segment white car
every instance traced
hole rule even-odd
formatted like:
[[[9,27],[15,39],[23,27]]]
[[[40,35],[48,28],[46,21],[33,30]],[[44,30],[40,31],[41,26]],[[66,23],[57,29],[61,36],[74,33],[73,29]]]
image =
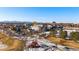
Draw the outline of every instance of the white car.
[[[57,49],[58,48],[62,50],[67,46],[57,45]]]

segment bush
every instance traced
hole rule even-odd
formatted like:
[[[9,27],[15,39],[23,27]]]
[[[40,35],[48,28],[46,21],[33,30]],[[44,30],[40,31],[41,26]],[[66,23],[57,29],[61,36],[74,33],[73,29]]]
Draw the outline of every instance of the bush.
[[[70,34],[70,38],[75,41],[78,41],[79,39],[79,32],[71,32]]]
[[[52,30],[51,32],[50,30],[50,35],[54,37],[56,37],[57,30],[56,32],[56,30]]]
[[[66,39],[67,35],[67,31],[62,31],[61,29],[60,34],[60,38]]]

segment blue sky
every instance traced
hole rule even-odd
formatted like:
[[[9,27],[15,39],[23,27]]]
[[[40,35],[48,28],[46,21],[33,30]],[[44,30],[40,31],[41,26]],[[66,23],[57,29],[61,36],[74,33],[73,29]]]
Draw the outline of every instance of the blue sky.
[[[5,8],[0,7],[0,21],[31,21],[44,22],[54,22],[52,21],[60,22],[64,22],[73,23],[71,22],[75,23],[79,23],[79,8],[77,7],[14,7],[16,8],[10,7],[3,7]]]

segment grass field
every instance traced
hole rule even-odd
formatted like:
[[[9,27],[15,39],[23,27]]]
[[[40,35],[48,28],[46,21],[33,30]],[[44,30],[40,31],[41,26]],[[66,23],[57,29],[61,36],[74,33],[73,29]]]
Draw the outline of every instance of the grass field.
[[[8,48],[2,49],[0,49],[0,51],[22,51],[24,47],[24,41],[12,38],[11,37],[6,35],[6,34],[0,32],[0,41],[4,42],[3,43],[3,44],[7,44],[8,46]]]
[[[49,38],[48,36],[48,40],[49,40],[54,43],[57,44],[63,45],[67,46],[71,48],[79,48],[79,43],[76,42],[71,40],[67,40],[60,38],[58,38],[50,36]]]

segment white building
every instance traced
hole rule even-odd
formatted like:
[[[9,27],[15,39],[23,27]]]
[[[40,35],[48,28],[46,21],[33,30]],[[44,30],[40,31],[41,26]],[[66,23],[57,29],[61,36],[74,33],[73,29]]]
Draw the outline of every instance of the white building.
[[[37,25],[33,25],[35,26],[31,26],[31,29],[37,31],[41,30],[39,29],[41,28]]]

